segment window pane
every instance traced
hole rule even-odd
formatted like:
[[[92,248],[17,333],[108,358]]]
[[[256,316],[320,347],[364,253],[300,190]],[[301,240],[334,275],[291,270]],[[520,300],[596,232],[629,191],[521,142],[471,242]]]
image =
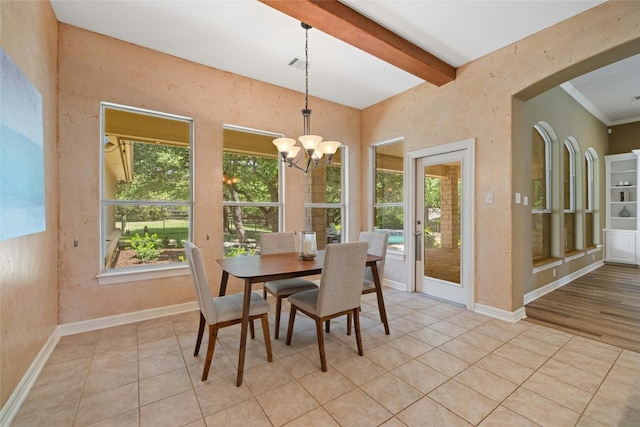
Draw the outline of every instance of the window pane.
[[[377,171],[376,174],[376,203],[403,203],[403,174],[399,173],[392,173]]]
[[[105,268],[116,268],[138,266],[148,264],[162,264],[185,261],[185,257],[183,245],[189,235],[189,207],[184,205],[106,205],[107,229],[113,230],[107,237],[107,250],[104,262]]]
[[[328,243],[341,243],[342,221],[342,211],[341,207],[331,208],[309,207],[305,209],[305,220],[310,223],[305,224],[305,231],[316,231],[317,249],[324,249]]]
[[[265,202],[278,202],[278,159],[251,155],[238,154],[225,152],[223,155],[223,200],[229,202],[250,202],[254,203]]]
[[[594,235],[593,213],[587,212],[585,215],[585,226],[586,230],[585,237],[585,242],[586,248],[589,248],[595,246]]]
[[[383,203],[403,203],[403,187],[404,167],[403,163],[404,149],[404,142],[396,142],[375,147],[375,166],[376,170],[375,185],[375,199],[374,203],[378,204]]]
[[[551,257],[551,213],[532,213],[532,249],[534,262],[538,259]]]
[[[575,213],[564,213],[564,228],[565,248],[565,252],[570,252],[575,250]]]
[[[338,204],[339,206],[342,202],[342,171],[339,165],[327,165],[311,171],[305,176],[305,182],[306,188],[305,195],[306,203]]]
[[[132,173],[127,173],[127,178],[117,181],[115,192],[115,199],[120,200],[177,201],[189,201],[189,147],[179,147],[160,144],[152,144],[143,142],[127,141],[124,149],[125,155],[129,149],[132,168]],[[109,160],[109,153],[105,152],[105,158]],[[129,164],[126,159],[122,162]],[[124,170],[128,170],[127,164]]]
[[[374,208],[374,229],[377,231],[385,231],[389,233],[388,248],[391,249],[404,250],[404,236],[403,232],[404,226],[404,208],[401,206],[393,206],[391,207],[378,207]]]
[[[563,157],[564,167],[563,182],[564,204],[564,209],[569,210],[573,208],[572,197],[572,177],[571,173],[572,165],[572,153],[569,148],[565,144],[564,159]]]
[[[546,195],[547,193],[546,184],[546,165],[545,144],[544,140],[538,131],[535,128],[532,133],[532,196],[532,207],[535,209],[547,209],[547,204]]]
[[[190,238],[191,176],[191,142],[192,120],[162,113],[101,103],[103,161],[101,182],[102,186],[101,269],[108,270],[113,268],[149,266],[185,261],[182,242]]]
[[[224,214],[223,219],[224,257],[233,257],[241,255],[251,255],[259,252],[258,242],[260,233],[278,232],[278,207],[274,206],[224,206],[223,210]]]

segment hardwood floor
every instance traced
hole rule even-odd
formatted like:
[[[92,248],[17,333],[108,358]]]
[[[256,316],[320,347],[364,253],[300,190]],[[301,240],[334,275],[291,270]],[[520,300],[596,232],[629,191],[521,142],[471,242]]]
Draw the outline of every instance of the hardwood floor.
[[[525,306],[528,320],[532,322],[586,337],[627,349],[640,352],[640,269],[635,267],[605,265]]]

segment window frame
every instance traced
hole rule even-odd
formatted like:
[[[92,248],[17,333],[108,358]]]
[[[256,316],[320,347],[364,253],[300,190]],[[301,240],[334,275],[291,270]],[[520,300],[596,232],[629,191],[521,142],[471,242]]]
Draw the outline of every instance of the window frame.
[[[348,160],[349,156],[349,148],[345,145],[341,145],[338,149],[340,153],[340,164],[341,186],[340,197],[341,199],[339,203],[322,203],[306,202],[308,199],[308,194],[306,194],[307,187],[305,186],[305,198],[304,209],[322,208],[331,209],[340,208],[341,224],[340,241],[344,243],[349,235],[348,207],[345,201],[349,200],[348,195],[348,188],[347,181],[349,174],[349,164]],[[334,167],[329,165],[325,165],[321,168]]]
[[[549,231],[547,236],[549,248],[549,257],[540,258],[542,262],[535,260],[539,259],[532,257],[534,272],[541,268],[548,268],[559,260],[554,255],[554,249],[553,234],[554,222],[552,209],[553,205],[552,197],[553,193],[552,189],[553,185],[553,141],[549,133],[540,123],[536,123],[533,127],[541,137],[544,143],[545,173],[545,206],[537,209],[533,203],[531,209],[532,219],[535,214],[541,214],[543,219],[548,216]]]
[[[99,141],[100,153],[99,160],[100,166],[99,189],[99,224],[100,230],[98,268],[97,280],[99,285],[104,285],[184,275],[189,274],[188,264],[184,262],[178,262],[106,269],[104,267],[104,260],[106,256],[108,234],[106,225],[107,217],[107,206],[123,205],[184,206],[188,207],[188,240],[192,239],[194,220],[195,168],[194,118],[132,106],[100,101],[100,136]],[[107,109],[119,110],[133,113],[158,117],[171,120],[182,121],[189,124],[189,201],[131,200],[120,200],[107,198],[105,194],[105,152],[104,148],[105,122],[105,113]]]
[[[285,173],[286,168],[284,163],[275,149],[274,152],[274,158],[277,162],[278,174],[278,202],[242,202],[224,201],[224,194],[221,193],[223,213],[225,207],[277,207],[278,211],[278,231],[283,231],[284,223],[285,193],[284,189],[285,185]],[[283,134],[240,126],[228,124],[223,124],[223,129],[240,132],[255,134],[263,136],[276,138],[283,137]],[[235,151],[225,150],[224,139],[222,142],[222,159],[227,152],[235,154],[250,156],[261,156],[261,153],[242,153]],[[224,246],[224,237],[221,243]],[[224,254],[224,247],[223,248],[223,256]]]
[[[408,200],[407,195],[407,165],[404,147],[402,159],[403,167],[403,185],[402,194],[403,198],[402,202],[386,203],[377,203],[376,184],[377,173],[376,154],[378,148],[389,145],[399,143],[405,143],[405,137],[397,137],[374,144],[370,148],[369,152],[370,158],[370,177],[369,181],[370,185],[369,192],[372,201],[369,213],[370,217],[369,222],[369,229],[375,231],[375,213],[377,208],[398,207],[402,208],[403,212],[403,235],[406,239],[407,233],[408,214],[405,203]],[[403,245],[403,249],[396,249],[388,246],[387,253],[405,254],[407,250],[407,241]]]

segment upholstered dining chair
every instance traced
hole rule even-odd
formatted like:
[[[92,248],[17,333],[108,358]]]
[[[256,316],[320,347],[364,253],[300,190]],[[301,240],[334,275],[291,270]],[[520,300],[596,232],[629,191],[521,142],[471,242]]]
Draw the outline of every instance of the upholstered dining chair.
[[[204,263],[199,248],[187,240],[185,244],[185,250],[191,273],[200,311],[200,321],[194,356],[198,355],[204,332],[205,322],[209,327],[209,339],[207,353],[202,378],[202,382],[207,379],[214,352],[218,330],[225,327],[241,323],[242,317],[244,295],[241,293],[212,298]],[[259,318],[261,319],[268,362],[272,362],[272,355],[268,319],[268,314],[270,306],[260,295],[252,292],[251,295],[249,316],[250,322]]]
[[[370,232],[362,231],[359,237],[359,241],[363,241],[368,242],[369,246],[368,253],[372,255],[381,256],[382,260],[376,262],[377,272],[381,282],[383,278],[388,242],[388,233],[384,232]],[[377,292],[372,272],[370,268],[366,268],[362,289],[362,294],[367,294]],[[385,328],[385,332],[388,331],[388,324],[383,296],[381,292],[377,295],[378,307],[381,319]],[[351,320],[348,316],[347,333],[349,336],[351,332]]]
[[[263,295],[265,300],[267,297],[267,292],[271,293],[276,299],[275,327],[274,338],[278,340],[279,334],[279,328],[281,313],[282,300],[287,297],[297,292],[309,290],[318,288],[314,282],[301,278],[292,278],[264,282],[264,288]],[[295,241],[295,233],[289,233],[281,232],[279,233],[264,233],[260,235],[260,254],[265,255],[296,252]]]
[[[330,244],[326,246],[322,273],[319,288],[296,293],[288,297],[291,307],[286,342],[287,346],[291,344],[295,318],[298,310],[315,320],[318,345],[322,371],[326,373],[327,369],[322,323],[333,318],[349,314],[353,315],[358,355],[363,356],[363,351],[359,320],[360,304],[368,246],[366,242]]]

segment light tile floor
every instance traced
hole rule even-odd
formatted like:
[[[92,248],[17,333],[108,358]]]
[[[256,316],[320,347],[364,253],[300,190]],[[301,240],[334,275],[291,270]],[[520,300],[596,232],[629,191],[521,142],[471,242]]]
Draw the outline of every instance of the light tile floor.
[[[260,329],[248,346],[243,386],[235,387],[240,327],[222,329],[208,381],[200,381],[206,344],[199,357],[192,356],[198,321],[197,311],[62,338],[51,356],[13,422],[13,426],[347,426],[545,426],[640,426],[640,354],[523,321],[514,324],[497,320],[419,295],[385,289],[385,299],[392,333],[387,337],[379,320],[374,293],[363,296],[362,317],[365,357],[357,356],[354,335],[346,336],[345,318],[333,320],[331,333],[325,335],[329,372],[320,371],[314,324],[302,315],[297,316],[292,346],[284,345],[288,315],[283,312],[281,340],[272,340],[274,361],[267,363]],[[270,327],[273,335],[273,310]]]

